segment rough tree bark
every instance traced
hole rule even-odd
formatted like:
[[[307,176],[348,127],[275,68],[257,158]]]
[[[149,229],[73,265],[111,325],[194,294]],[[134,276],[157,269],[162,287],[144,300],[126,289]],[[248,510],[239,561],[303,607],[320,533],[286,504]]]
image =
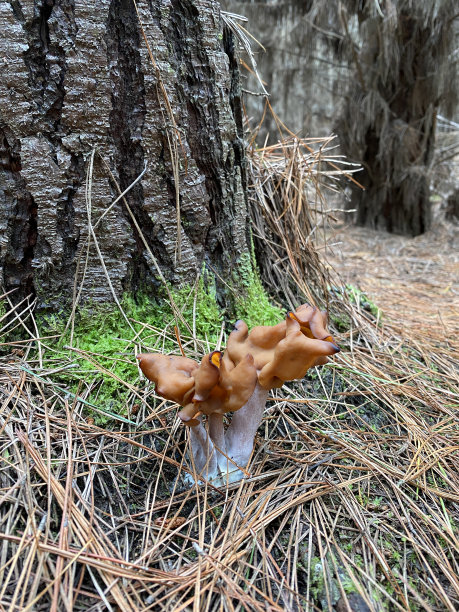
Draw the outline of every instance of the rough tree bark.
[[[244,157],[237,64],[231,35],[223,29],[217,0],[138,0],[139,15],[156,63],[154,68],[143,38],[133,0],[100,0],[96,3],[83,0],[2,0],[0,10],[0,280],[4,290],[15,289],[15,301],[27,295],[37,296],[40,307],[60,308],[71,302],[78,259],[81,255],[78,282],[84,277],[85,294],[97,302],[113,299],[103,266],[92,240],[86,265],[85,245],[88,235],[88,212],[85,190],[87,161],[96,147],[90,215],[94,224],[119,193],[101,160],[105,158],[122,190],[126,189],[148,164],[146,173],[125,197],[164,276],[172,283],[192,281],[205,260],[217,270],[234,269],[241,255],[248,252],[248,219],[244,188]],[[116,295],[158,285],[158,276],[126,206],[120,201],[107,213],[94,232]],[[172,151],[176,149],[181,226],[180,233],[181,253],[177,254],[176,184]]]
[[[340,17],[349,47],[348,51],[355,67],[355,73],[346,96],[337,128],[343,150],[346,155],[362,164],[363,172],[357,177],[366,189],[354,188],[352,205],[357,209],[357,220],[359,224],[402,234],[417,235],[429,229],[431,219],[430,186],[432,163],[435,147],[436,115],[441,103],[452,105],[455,101],[455,70],[451,55],[453,48],[454,20],[458,8],[453,0],[441,0],[413,3],[408,0],[382,3],[347,0],[340,7]],[[352,39],[344,6],[346,6],[350,17],[358,18],[361,42],[359,47]]]

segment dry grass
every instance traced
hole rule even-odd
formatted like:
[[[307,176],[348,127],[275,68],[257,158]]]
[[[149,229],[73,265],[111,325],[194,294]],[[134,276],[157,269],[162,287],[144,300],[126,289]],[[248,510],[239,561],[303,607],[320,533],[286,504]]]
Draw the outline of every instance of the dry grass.
[[[343,314],[351,323],[349,331],[338,337],[346,349],[335,363],[309,376],[304,384],[286,387],[271,399],[250,466],[251,479],[227,491],[208,487],[183,490],[176,476],[188,468],[185,430],[176,423],[174,406],[156,400],[156,410],[152,412],[154,393],[139,383],[128,402],[135,425],[103,430],[88,422],[83,401],[69,398],[54,383],[55,374],[40,370],[38,362],[13,352],[1,361],[1,493],[0,603],[8,610],[106,610],[329,609],[348,600],[352,609],[391,609],[457,610],[459,590],[457,575],[457,510],[459,502],[457,400],[458,378],[450,363],[458,357],[458,343],[451,341],[447,351],[442,338],[422,337],[402,338],[389,321],[378,327],[366,312],[339,299]],[[192,354],[184,337],[185,352]]]
[[[24,304],[16,309],[16,324],[23,327],[23,342],[2,346],[6,354],[0,359],[0,607],[5,610],[195,610],[408,610],[456,610],[459,606],[458,551],[458,370],[457,320],[442,311],[440,321],[455,324],[449,333],[421,313],[405,330],[399,308],[381,295],[381,305],[389,305],[382,315],[369,312],[370,305],[359,293],[349,294],[335,278],[329,303],[334,331],[343,350],[333,363],[310,373],[303,383],[286,385],[271,396],[249,468],[251,478],[226,490],[210,486],[183,489],[182,476],[189,469],[186,429],[177,423],[175,405],[161,400],[143,380],[118,380],[127,393],[127,417],[102,430],[87,413],[91,384],[83,379],[77,395],[67,393],[59,374],[73,363],[75,351],[69,351],[68,363],[56,363],[46,337],[38,340],[30,309]],[[283,160],[278,148],[261,151],[252,194],[259,192],[257,229],[273,235],[274,282],[284,279],[287,298],[295,300],[294,284],[305,294],[307,285],[302,277],[315,258],[310,233],[322,221],[306,210],[317,207],[303,189],[308,168],[302,142],[283,144]],[[165,339],[174,341],[174,332],[144,327],[143,333],[124,339],[134,362],[134,350],[159,350]],[[183,335],[180,342],[187,356],[197,357],[194,339]],[[443,283],[430,285],[430,300],[440,305]],[[97,355],[88,355],[96,371],[108,373]],[[278,215],[266,216],[269,202],[275,203]],[[278,234],[293,222],[298,232]],[[315,272],[325,278],[319,262]],[[306,214],[310,228],[301,225]]]
[[[254,240],[258,263],[265,286],[270,288],[272,294],[277,295],[282,303],[287,302],[291,308],[295,308],[299,300],[306,300],[326,306],[330,276],[323,264],[318,244],[322,243],[322,251],[327,247],[327,229],[330,220],[334,219],[337,213],[345,213],[343,209],[329,206],[326,197],[340,192],[343,175],[356,183],[352,175],[358,168],[347,162],[337,153],[334,137],[298,139],[292,135],[276,144],[259,148],[252,144],[248,159],[251,182],[249,192]],[[281,133],[286,129],[279,121],[278,126]]]
[[[451,223],[443,223],[439,218],[429,233],[413,238],[391,235],[366,228],[354,227],[343,224],[337,225],[331,241],[337,244],[334,255],[329,257],[331,265],[340,271],[342,280],[346,283],[357,284],[379,304],[395,323],[399,321],[400,334],[414,334],[439,340],[443,337],[445,342],[459,336],[459,249],[459,228]]]

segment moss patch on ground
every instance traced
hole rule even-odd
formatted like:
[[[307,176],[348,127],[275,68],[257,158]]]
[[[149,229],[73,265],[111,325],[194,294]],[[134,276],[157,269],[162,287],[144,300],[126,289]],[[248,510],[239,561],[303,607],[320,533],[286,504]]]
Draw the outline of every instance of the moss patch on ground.
[[[59,381],[74,394],[85,394],[91,403],[107,413],[128,416],[127,400],[130,390],[122,381],[128,381],[134,386],[138,378],[138,371],[134,355],[136,346],[142,351],[177,352],[176,327],[180,336],[186,355],[197,359],[208,350],[212,350],[221,335],[222,325],[225,320],[224,313],[218,304],[214,279],[209,275],[202,275],[194,287],[170,288],[156,301],[143,294],[135,299],[127,295],[120,302],[125,318],[115,304],[98,305],[90,304],[76,312],[72,331],[66,316],[44,316],[38,319],[40,336],[58,336],[45,344],[44,362],[45,368],[65,367],[58,374]],[[244,289],[234,297],[236,317],[244,319],[249,326],[279,323],[283,315],[281,309],[271,304],[257,273],[247,266],[244,281]],[[88,408],[88,412],[98,425],[106,425],[110,418]],[[199,347],[194,343],[199,338]]]

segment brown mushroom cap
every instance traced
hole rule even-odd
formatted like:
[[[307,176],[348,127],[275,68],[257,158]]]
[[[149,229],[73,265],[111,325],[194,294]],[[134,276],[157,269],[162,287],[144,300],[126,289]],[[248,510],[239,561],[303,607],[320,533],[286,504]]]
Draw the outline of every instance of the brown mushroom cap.
[[[142,354],[138,356],[140,368],[146,377],[155,383],[157,393],[163,397],[181,405],[182,409],[179,413],[179,417],[188,425],[195,426],[200,422],[195,418],[198,413],[211,414],[222,414],[238,410],[247,402],[254,390],[257,380],[257,373],[252,355],[247,355],[236,365],[227,357],[223,360],[221,351],[215,351],[204,356],[200,364],[188,358],[156,354]]]
[[[290,314],[300,323],[302,333],[308,337],[332,342],[332,337],[326,328],[327,322],[327,313],[307,304],[303,304],[295,310],[295,312]]]
[[[258,326],[253,328],[249,335],[247,326],[244,321],[238,321],[235,326],[228,339],[226,352],[233,363],[238,364],[249,354],[253,356],[255,368],[260,371],[273,357],[275,348],[281,339],[285,337],[286,325],[284,321],[275,326]]]
[[[219,351],[215,351],[204,356],[199,367],[195,370],[193,374],[195,385],[193,398],[193,402],[200,402],[206,400],[214,387],[217,385],[220,377],[220,366],[222,357],[222,353]]]
[[[200,422],[195,418],[198,413],[209,415],[237,411],[250,399],[257,382],[265,389],[280,387],[286,381],[302,378],[310,367],[327,363],[328,357],[339,351],[326,327],[327,319],[326,314],[305,303],[288,314],[285,320],[274,326],[258,326],[249,331],[244,321],[238,321],[228,339],[226,352],[215,351],[204,356],[200,364],[185,357],[150,354],[139,355],[140,368],[147,378],[155,382],[158,394],[183,406],[178,416],[188,425],[196,425]]]
[[[221,366],[219,383],[215,391],[215,398],[220,397],[224,400],[219,407],[217,404],[207,406],[203,405],[201,409],[205,414],[217,413],[222,414],[239,410],[248,400],[254,391],[257,381],[257,371],[254,364],[254,360],[252,355],[248,354],[235,366],[229,358],[224,356]],[[212,399],[212,393],[209,399]]]
[[[191,421],[198,412],[208,415],[213,414],[223,414],[239,410],[248,400],[253,393],[257,380],[257,372],[251,355],[246,355],[236,367],[227,356],[219,360],[218,367],[219,378],[217,382],[206,394],[206,398],[202,400],[196,398],[196,394],[192,397],[192,401],[179,412],[179,416],[186,424],[195,424]],[[208,360],[213,354],[206,356],[203,360]],[[199,376],[198,369],[195,376]],[[203,366],[207,369],[207,363]]]
[[[201,412],[199,407],[191,401],[184,405],[182,409],[178,414],[179,418],[188,426],[195,426],[200,423],[199,419],[194,418]]]
[[[222,356],[221,351],[215,351],[203,357],[199,366],[193,373],[194,381],[194,386],[190,395],[186,398],[187,402],[182,404],[183,408],[178,414],[179,418],[190,427],[199,424],[198,420],[194,418],[199,412],[204,412],[203,407],[208,406],[209,402],[215,401],[215,399],[209,399],[209,396],[215,397],[217,384],[220,378],[220,371]]]
[[[163,397],[183,405],[186,397],[189,392],[194,386],[193,372],[198,368],[198,364],[193,360],[183,357],[158,354],[140,354],[137,357],[141,369],[145,376],[156,384],[156,392]]]
[[[288,313],[286,320],[274,326],[259,326],[254,328],[249,332],[246,324],[242,321],[238,321],[228,339],[227,348],[224,358],[228,355],[233,362],[237,363],[248,354],[253,355],[255,367],[259,372],[259,384],[266,389],[282,386],[283,382],[303,377],[310,367],[327,363],[327,356],[334,354],[339,351],[338,347],[333,343],[333,339],[326,328],[327,318],[325,313],[305,303],[297,308],[295,312]]]
[[[284,382],[303,378],[309,368],[322,363],[325,358],[338,352],[339,348],[330,341],[311,339],[302,332],[300,323],[290,312],[286,321],[286,335],[275,348],[273,358],[263,367],[258,376],[259,384],[266,389],[281,387]]]

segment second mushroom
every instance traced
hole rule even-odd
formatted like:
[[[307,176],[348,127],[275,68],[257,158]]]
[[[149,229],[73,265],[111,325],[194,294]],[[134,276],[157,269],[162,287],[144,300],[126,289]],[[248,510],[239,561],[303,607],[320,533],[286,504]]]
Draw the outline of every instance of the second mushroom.
[[[258,326],[249,331],[244,321],[238,321],[228,339],[225,352],[215,351],[203,357],[200,364],[193,360],[183,357],[155,354],[142,354],[138,356],[140,368],[146,377],[155,383],[157,394],[182,406],[178,415],[185,425],[189,426],[194,471],[198,480],[210,480],[216,487],[237,481],[243,477],[252,453],[255,435],[262,418],[269,390],[281,387],[284,382],[303,378],[309,368],[325,364],[330,356],[339,351],[326,327],[326,314],[314,307],[305,304],[288,313],[285,320],[274,326]],[[232,412],[231,422],[225,431],[223,416]],[[194,482],[193,477],[187,476],[188,483]],[[207,428],[203,416],[207,417]]]

